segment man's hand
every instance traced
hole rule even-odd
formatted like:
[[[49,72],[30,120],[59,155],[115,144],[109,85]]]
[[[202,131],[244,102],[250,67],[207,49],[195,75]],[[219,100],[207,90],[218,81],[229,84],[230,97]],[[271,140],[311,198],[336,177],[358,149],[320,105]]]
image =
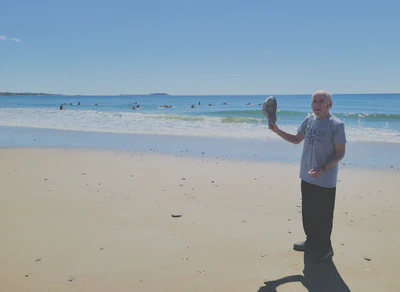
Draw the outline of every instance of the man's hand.
[[[323,169],[319,167],[315,167],[308,172],[308,173],[311,177],[316,178],[317,178],[323,173]]]
[[[268,129],[269,129],[275,133],[277,133],[279,130],[278,126],[274,123],[269,123],[268,125]]]

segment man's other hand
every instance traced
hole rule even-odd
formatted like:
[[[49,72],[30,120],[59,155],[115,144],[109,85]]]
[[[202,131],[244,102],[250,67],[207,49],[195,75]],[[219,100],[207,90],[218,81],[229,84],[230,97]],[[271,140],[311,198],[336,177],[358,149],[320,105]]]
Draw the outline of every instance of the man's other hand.
[[[313,167],[315,168],[311,169],[308,173],[311,177],[316,178],[318,178],[323,172],[322,168],[318,167]]]

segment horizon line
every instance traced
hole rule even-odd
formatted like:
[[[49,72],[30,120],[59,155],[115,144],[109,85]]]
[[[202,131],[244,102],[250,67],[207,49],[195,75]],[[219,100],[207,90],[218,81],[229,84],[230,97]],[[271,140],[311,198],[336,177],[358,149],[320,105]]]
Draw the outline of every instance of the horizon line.
[[[71,94],[57,93],[35,92],[13,92],[3,91],[5,92],[0,92],[0,96],[10,96],[8,95],[1,95],[7,93],[11,95],[26,96],[33,95],[66,96],[247,96],[245,95],[252,96],[271,96],[291,95],[289,96],[296,95],[310,95],[313,93],[289,93],[269,94],[271,93],[265,94],[180,94],[158,93],[143,93],[121,94]],[[369,92],[362,93],[332,93],[332,95],[366,95],[387,94],[400,94],[400,92]]]

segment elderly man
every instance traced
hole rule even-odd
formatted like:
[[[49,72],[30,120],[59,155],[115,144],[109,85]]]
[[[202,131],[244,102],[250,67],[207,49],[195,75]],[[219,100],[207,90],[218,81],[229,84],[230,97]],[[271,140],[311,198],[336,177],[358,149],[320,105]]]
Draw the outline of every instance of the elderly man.
[[[317,91],[312,96],[312,101],[311,106],[313,114],[307,116],[299,128],[296,135],[289,134],[283,131],[275,124],[269,123],[269,129],[287,141],[296,144],[298,144],[305,140],[301,159],[300,176],[301,182],[302,204],[302,218],[304,231],[306,235],[306,241],[294,243],[293,249],[297,251],[301,251],[311,253],[319,260],[325,260],[330,258],[334,255],[331,243],[331,236],[333,224],[333,218],[338,170],[338,162],[344,157],[346,140],[345,131],[343,122],[329,112],[333,104],[331,94],[326,91]]]

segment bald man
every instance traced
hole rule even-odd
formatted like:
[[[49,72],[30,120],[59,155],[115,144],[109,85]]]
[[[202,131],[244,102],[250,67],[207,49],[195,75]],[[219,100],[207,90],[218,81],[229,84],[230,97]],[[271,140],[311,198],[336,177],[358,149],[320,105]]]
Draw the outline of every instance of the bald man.
[[[331,242],[331,236],[333,225],[333,219],[338,169],[338,162],[344,157],[345,153],[346,138],[344,124],[341,120],[334,116],[329,111],[333,104],[332,95],[326,91],[320,90],[312,94],[311,103],[313,114],[307,116],[297,131],[297,135],[293,135],[281,130],[276,124],[269,124],[269,129],[287,141],[294,144],[299,144],[304,140],[300,171],[302,202],[302,218],[304,231],[306,236],[306,240],[294,243],[293,250],[310,253],[318,260],[325,260],[331,258],[334,254]]]

